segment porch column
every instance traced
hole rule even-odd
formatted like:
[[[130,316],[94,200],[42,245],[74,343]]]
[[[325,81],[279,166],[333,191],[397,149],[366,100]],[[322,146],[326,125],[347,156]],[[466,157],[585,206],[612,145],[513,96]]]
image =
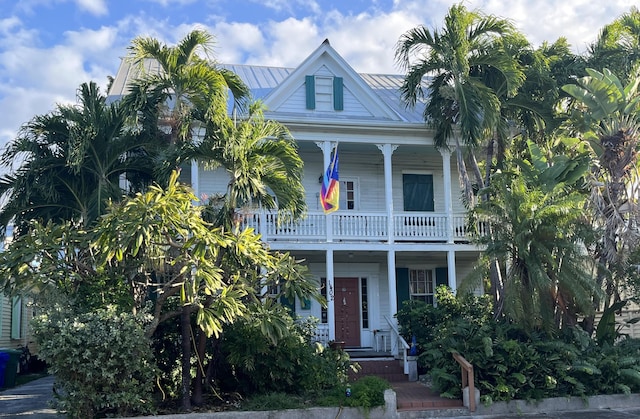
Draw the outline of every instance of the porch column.
[[[327,321],[329,328],[329,341],[335,340],[335,310],[334,297],[335,293],[334,278],[334,265],[333,250],[330,249],[326,251],[326,269],[327,303]]]
[[[199,198],[200,198],[199,193],[200,195],[199,188],[199,175],[198,164],[196,160],[192,160],[191,165],[191,187],[195,196]]]
[[[454,243],[454,225],[452,203],[451,171],[451,153],[447,150],[441,150],[440,152],[442,156],[443,166],[444,197],[445,211],[447,218],[447,227],[446,234],[448,243]]]
[[[397,145],[387,144],[378,144],[377,147],[383,154],[385,187],[385,199],[387,214],[388,243],[392,243],[394,240],[394,226],[393,217],[394,213],[393,204],[392,170],[392,154],[398,147]]]
[[[457,289],[457,276],[456,271],[455,254],[455,250],[448,250],[447,254],[448,274],[448,284],[452,291],[455,296]]]
[[[388,277],[389,299],[390,317],[392,318],[396,314],[398,309],[397,304],[397,294],[396,273],[395,250],[389,250],[387,254]]]
[[[324,175],[331,162],[331,153],[333,149],[337,146],[337,143],[333,143],[329,141],[320,141],[315,143],[322,150],[323,154],[323,166],[321,174],[324,178]],[[326,229],[326,238],[327,242],[333,242],[333,213],[325,215]]]

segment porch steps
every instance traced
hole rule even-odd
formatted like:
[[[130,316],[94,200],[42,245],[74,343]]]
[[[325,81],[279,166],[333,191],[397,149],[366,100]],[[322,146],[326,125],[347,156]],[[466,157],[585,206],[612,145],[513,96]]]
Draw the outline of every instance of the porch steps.
[[[362,377],[371,375],[381,377],[389,382],[396,394],[397,412],[408,412],[431,411],[442,409],[462,409],[466,410],[463,406],[462,400],[454,400],[441,397],[423,383],[419,382],[408,382],[408,376],[404,374],[401,361],[397,360],[390,356],[383,357],[371,358],[364,356],[365,352],[352,351],[348,350],[351,356],[352,362],[357,362],[361,368],[357,374],[349,370],[349,378],[351,382],[355,381]]]
[[[399,361],[392,358],[367,359],[363,358],[356,358],[352,357],[352,362],[360,364],[360,370],[356,373],[350,370],[349,375],[350,380],[354,381],[365,376],[371,376],[371,375],[380,377],[391,383],[398,382],[408,382],[408,377],[404,373],[403,368]]]

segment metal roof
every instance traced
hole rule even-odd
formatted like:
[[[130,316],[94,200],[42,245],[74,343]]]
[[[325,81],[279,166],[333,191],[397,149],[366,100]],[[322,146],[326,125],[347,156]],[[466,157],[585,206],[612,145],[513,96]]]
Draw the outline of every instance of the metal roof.
[[[423,123],[424,103],[418,102],[414,108],[407,108],[401,99],[400,90],[404,76],[399,75],[359,73],[359,75],[372,91],[404,121],[410,123]],[[219,64],[219,66],[235,73],[242,79],[249,88],[254,99],[263,99],[274,89],[279,86],[296,68],[260,66],[256,65]],[[138,69],[134,68],[128,61],[123,59],[109,92],[110,100],[117,100],[127,93],[127,85],[138,73]],[[145,60],[144,67],[147,72],[159,71],[157,62],[150,60]]]

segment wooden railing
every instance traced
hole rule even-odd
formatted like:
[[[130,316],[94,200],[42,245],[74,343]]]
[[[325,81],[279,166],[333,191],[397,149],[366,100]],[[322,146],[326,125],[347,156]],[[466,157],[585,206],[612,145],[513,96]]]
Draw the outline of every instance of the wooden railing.
[[[267,241],[332,241],[336,240],[385,242],[389,240],[396,241],[429,242],[458,241],[468,239],[464,214],[455,214],[451,217],[444,213],[420,212],[403,212],[393,214],[391,225],[389,225],[389,216],[385,213],[369,213],[353,211],[339,211],[328,216],[322,213],[310,213],[302,220],[294,221],[280,217],[276,213],[268,212],[261,212],[242,214],[241,219],[244,226],[251,227]]]
[[[469,397],[469,409],[471,412],[475,412],[476,408],[475,392],[474,373],[473,365],[468,362],[465,358],[458,353],[453,352],[453,357],[458,363],[461,367],[462,381],[462,389],[464,393],[464,387],[468,387]]]
[[[385,315],[384,317],[388,324],[390,328],[391,339],[391,352],[394,356],[401,357],[403,361],[403,368],[404,374],[409,374],[409,366],[408,362],[407,353],[410,347],[406,341],[399,333],[397,326],[393,320],[389,316]]]

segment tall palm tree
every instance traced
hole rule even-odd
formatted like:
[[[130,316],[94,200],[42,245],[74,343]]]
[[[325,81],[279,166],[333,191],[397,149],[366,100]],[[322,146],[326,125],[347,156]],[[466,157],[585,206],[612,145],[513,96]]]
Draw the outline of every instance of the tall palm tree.
[[[143,117],[143,126],[155,127],[153,134],[163,133],[170,144],[193,141],[193,125],[197,123],[192,110],[199,109],[201,116],[209,120],[220,121],[227,116],[229,90],[236,106],[242,110],[249,95],[249,89],[236,74],[216,65],[212,53],[214,37],[204,30],[197,29],[190,32],[174,46],[167,46],[154,38],[146,37],[137,37],[130,43],[128,59],[139,72],[139,76],[129,85],[130,92],[123,100],[124,104],[138,110]],[[158,67],[151,66],[155,70],[145,71],[144,64],[150,61],[156,63]]]
[[[104,212],[108,200],[119,200],[124,192],[119,185],[125,174],[131,182],[130,186],[135,190],[150,180],[151,174],[148,157],[135,133],[126,128],[128,113],[118,104],[106,104],[106,97],[100,93],[96,83],[80,85],[78,92],[78,106],[59,105],[55,111],[35,117],[22,127],[18,137],[8,145],[0,161],[8,168],[16,161],[21,162],[16,170],[0,178],[0,193],[5,200],[5,204],[0,211],[0,224],[4,229],[10,222],[14,222],[18,234],[28,227],[30,220],[62,222],[70,221],[88,226]]]
[[[449,146],[450,138],[454,139],[458,156],[458,164],[464,187],[465,196],[469,204],[473,202],[472,188],[467,176],[458,136],[454,133],[457,129],[464,145],[472,149],[479,147],[496,127],[499,119],[501,102],[496,87],[502,90],[508,95],[514,95],[523,80],[523,74],[516,59],[504,48],[508,38],[517,34],[512,24],[506,20],[474,11],[468,11],[462,4],[452,6],[445,17],[445,25],[441,30],[435,29],[431,31],[423,26],[416,27],[402,35],[396,47],[395,57],[399,65],[407,71],[401,90],[402,97],[408,106],[414,106],[419,99],[425,98],[427,102],[424,113],[425,120],[435,128],[434,140],[436,147],[445,148]],[[486,76],[489,72],[494,80],[488,84]]]
[[[491,137],[499,124],[501,112],[501,96],[513,96],[523,81],[524,76],[516,58],[510,55],[506,46],[515,44],[519,36],[509,21],[475,11],[469,11],[460,3],[451,7],[445,17],[445,26],[440,30],[418,26],[402,35],[396,47],[395,56],[397,62],[408,71],[400,91],[407,106],[413,106],[421,98],[427,99],[423,118],[435,129],[434,142],[436,147],[447,148],[452,137],[455,143],[458,169],[463,190],[465,203],[471,208],[474,204],[474,188],[467,171],[460,137],[468,152],[477,187],[483,187],[483,178],[473,151]],[[501,270],[494,259],[491,264],[491,285],[497,316],[501,311],[503,282],[500,276]],[[488,161],[487,170],[491,167]]]
[[[607,68],[616,74],[624,81],[630,79],[632,69],[640,60],[640,11],[637,7],[633,6],[630,11],[617,18],[611,23],[603,27],[596,40],[589,48],[588,66],[592,68],[599,69]]]
[[[629,78],[630,82],[624,86],[617,76],[606,68],[601,72],[587,68],[588,76],[578,79],[576,84],[565,85],[563,89],[575,99],[572,116],[573,129],[589,143],[593,151],[594,163],[590,206],[595,216],[594,220],[595,226],[603,231],[602,239],[596,255],[605,269],[601,274],[600,279],[608,297],[604,302],[605,309],[620,299],[620,291],[624,284],[629,256],[640,244],[640,234],[637,229],[640,218],[640,211],[637,200],[640,195],[640,179],[637,169],[640,165],[640,66],[636,66]]]

